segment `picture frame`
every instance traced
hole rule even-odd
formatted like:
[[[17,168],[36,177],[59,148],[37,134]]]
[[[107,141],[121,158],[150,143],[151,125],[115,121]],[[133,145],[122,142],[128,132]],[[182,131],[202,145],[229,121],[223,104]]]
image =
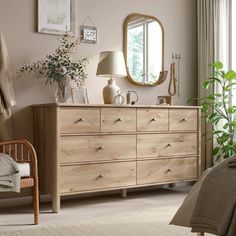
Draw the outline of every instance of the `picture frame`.
[[[41,33],[54,34],[58,35],[62,35],[67,32],[70,32],[72,36],[76,36],[76,0],[38,0],[38,26],[37,31]]]
[[[72,87],[71,92],[72,103],[89,104],[88,96],[87,91],[87,89],[83,88],[73,88]]]
[[[97,27],[93,26],[87,26],[84,25],[80,26],[80,41],[83,43],[89,43],[96,44],[97,42]]]

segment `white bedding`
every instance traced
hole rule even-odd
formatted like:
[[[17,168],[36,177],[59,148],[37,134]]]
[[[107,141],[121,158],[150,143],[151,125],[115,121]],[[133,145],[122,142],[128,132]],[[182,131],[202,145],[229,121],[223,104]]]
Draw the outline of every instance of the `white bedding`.
[[[29,177],[30,175],[30,164],[28,163],[17,163],[18,167],[19,167],[20,177]]]

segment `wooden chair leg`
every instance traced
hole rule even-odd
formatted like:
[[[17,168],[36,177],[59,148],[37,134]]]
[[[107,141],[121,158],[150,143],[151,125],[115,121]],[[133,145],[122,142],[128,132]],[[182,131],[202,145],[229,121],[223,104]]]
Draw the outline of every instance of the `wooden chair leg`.
[[[38,178],[35,178],[34,187],[34,224],[38,224],[39,218],[39,197],[38,182]]]

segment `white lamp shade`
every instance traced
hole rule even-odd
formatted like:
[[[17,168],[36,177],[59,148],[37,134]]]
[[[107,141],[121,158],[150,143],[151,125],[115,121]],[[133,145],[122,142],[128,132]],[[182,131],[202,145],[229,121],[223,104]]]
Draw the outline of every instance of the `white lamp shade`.
[[[99,61],[97,68],[97,72],[96,74],[97,76],[106,77],[123,77],[127,76],[126,68],[124,60],[123,52],[117,51],[103,51],[105,52],[100,52]]]

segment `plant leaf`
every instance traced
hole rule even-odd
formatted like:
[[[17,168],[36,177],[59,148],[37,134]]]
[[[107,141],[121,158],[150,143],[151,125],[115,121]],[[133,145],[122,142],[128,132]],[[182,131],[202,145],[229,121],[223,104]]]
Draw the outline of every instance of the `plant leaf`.
[[[230,81],[231,80],[236,79],[236,72],[232,70],[230,70],[227,72],[226,73],[224,77],[226,79]]]
[[[219,61],[217,61],[209,65],[217,69],[222,69],[223,67],[223,63]]]
[[[215,147],[213,150],[213,155],[216,156],[219,152],[221,149],[220,147]]]
[[[202,84],[202,88],[207,89],[209,88],[210,84],[213,84],[214,82],[215,81],[210,81],[208,80],[203,83]]]

